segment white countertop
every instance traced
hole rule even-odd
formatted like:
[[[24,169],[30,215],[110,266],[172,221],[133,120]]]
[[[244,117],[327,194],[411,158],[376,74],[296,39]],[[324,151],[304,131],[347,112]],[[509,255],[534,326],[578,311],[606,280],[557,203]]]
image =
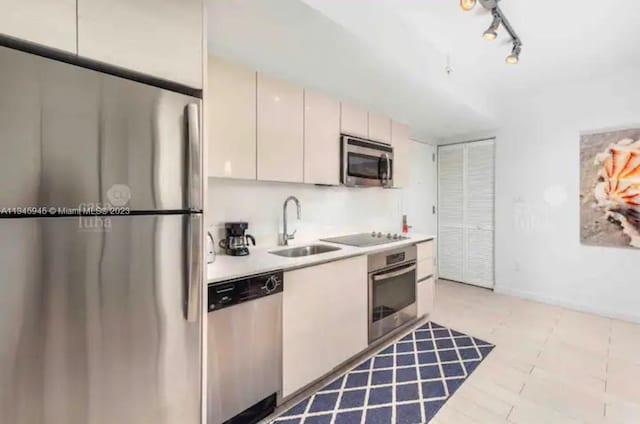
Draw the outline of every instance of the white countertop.
[[[316,265],[323,263],[392,249],[435,239],[433,235],[409,233],[407,239],[386,244],[368,247],[355,247],[318,241],[303,243],[291,244],[287,246],[275,246],[267,248],[250,248],[250,255],[242,257],[227,256],[218,254],[214,263],[208,264],[207,269],[208,283],[212,283],[241,277],[256,274],[280,270],[284,271]],[[306,246],[312,244],[320,244],[340,247],[340,250],[303,257],[291,258],[283,257],[269,253],[275,251],[301,246]]]

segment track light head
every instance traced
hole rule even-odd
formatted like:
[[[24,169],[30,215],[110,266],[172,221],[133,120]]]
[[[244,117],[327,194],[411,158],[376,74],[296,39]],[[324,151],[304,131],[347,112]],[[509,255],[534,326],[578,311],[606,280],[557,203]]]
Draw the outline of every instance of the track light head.
[[[495,40],[497,37],[497,31],[501,23],[501,18],[498,14],[494,12],[493,16],[494,14],[493,20],[490,26],[483,34],[483,38],[487,40]]]
[[[512,51],[510,55],[506,57],[505,61],[507,64],[511,64],[514,65],[519,63],[519,58],[521,51],[521,43],[517,41],[514,43]]]
[[[472,10],[475,6],[476,4],[476,0],[460,0],[460,6],[464,11],[468,11]]]

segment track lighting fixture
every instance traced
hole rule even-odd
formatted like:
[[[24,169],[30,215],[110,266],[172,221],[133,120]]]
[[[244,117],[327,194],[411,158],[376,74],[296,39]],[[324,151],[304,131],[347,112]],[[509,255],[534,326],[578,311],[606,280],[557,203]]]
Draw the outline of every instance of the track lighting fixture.
[[[495,40],[497,37],[497,31],[500,25],[501,21],[501,20],[500,16],[496,13],[494,13],[494,17],[492,22],[490,26],[483,34],[483,38],[487,39],[488,40]]]
[[[508,64],[518,64],[519,60],[519,56],[521,52],[521,44],[517,42],[514,42],[513,48],[511,53],[510,55],[506,57],[505,62]]]
[[[464,11],[468,11],[472,10],[475,6],[476,2],[476,0],[460,0],[460,6]]]
[[[516,64],[519,62],[519,58],[522,48],[523,43],[522,42],[498,5],[501,0],[460,0],[460,7],[466,11],[473,9],[477,1],[486,9],[491,11],[493,18],[491,25],[483,34],[483,38],[490,40],[495,40],[497,37],[497,32],[501,24],[502,25],[511,38],[513,43],[513,48],[511,54],[504,60],[509,64]]]

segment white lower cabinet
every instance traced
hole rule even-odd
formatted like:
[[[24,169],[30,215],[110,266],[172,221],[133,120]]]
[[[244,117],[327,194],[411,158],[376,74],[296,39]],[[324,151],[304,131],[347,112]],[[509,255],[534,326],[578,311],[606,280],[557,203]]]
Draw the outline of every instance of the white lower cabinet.
[[[435,284],[432,276],[417,283],[417,312],[418,318],[429,314],[433,312],[434,301],[435,293]]]
[[[368,345],[367,334],[367,256],[361,256],[288,272],[284,273],[283,320],[283,397],[287,397],[326,374],[350,358],[366,349]]]
[[[417,244],[417,300],[418,318],[430,314],[433,310],[435,291],[434,260],[434,243],[433,240]]]

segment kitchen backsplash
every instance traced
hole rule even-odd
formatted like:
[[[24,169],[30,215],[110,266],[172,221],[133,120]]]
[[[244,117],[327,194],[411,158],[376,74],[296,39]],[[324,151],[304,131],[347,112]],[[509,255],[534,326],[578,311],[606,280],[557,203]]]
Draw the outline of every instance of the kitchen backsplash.
[[[402,212],[402,190],[374,188],[363,189],[342,187],[324,187],[299,184],[275,183],[209,178],[209,204],[208,221],[211,233],[217,241],[224,236],[224,222],[233,221],[246,221],[250,224],[248,232],[256,237],[258,246],[272,246],[278,244],[278,236],[282,231],[282,213],[283,203],[289,195],[297,196],[301,204],[301,220],[297,220],[295,204],[291,203],[288,208],[289,233],[297,229],[296,239],[291,243],[309,241],[332,235],[375,230],[400,232]]]
[[[224,234],[223,222],[238,221],[247,221],[249,225],[248,233],[254,235],[258,246],[272,247],[278,243],[278,236],[282,231],[282,209],[284,200],[292,194],[301,201],[301,220],[297,221],[295,204],[291,203],[288,208],[289,233],[297,229],[296,238],[291,243],[307,242],[325,237],[372,231],[401,232],[402,215],[407,214],[414,231],[435,234],[435,216],[430,211],[435,201],[435,165],[430,158],[436,149],[430,145],[411,142],[410,187],[402,189],[328,187],[300,184],[209,178],[207,221],[216,244]]]

